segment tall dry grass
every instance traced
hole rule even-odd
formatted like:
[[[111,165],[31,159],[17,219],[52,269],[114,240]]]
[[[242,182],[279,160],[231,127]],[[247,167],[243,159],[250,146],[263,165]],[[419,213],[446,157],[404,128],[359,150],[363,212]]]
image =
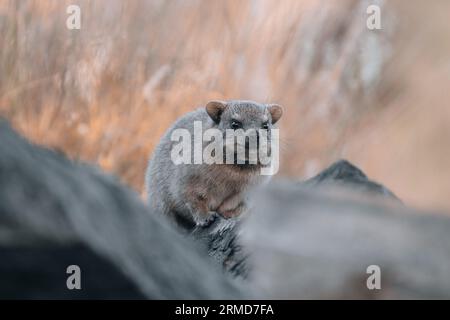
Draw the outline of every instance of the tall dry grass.
[[[450,174],[448,81],[450,72],[448,22],[444,13],[450,6],[446,1],[356,1],[282,0],[213,1],[201,0],[181,1],[167,0],[28,1],[0,0],[0,113],[12,122],[14,126],[32,140],[64,151],[72,157],[97,163],[104,169],[114,173],[138,192],[142,192],[145,167],[149,155],[163,133],[174,119],[211,99],[251,99],[285,105],[285,115],[280,124],[283,142],[281,174],[301,178],[310,176],[337,158],[345,157],[359,165],[372,177],[383,182],[408,203],[416,206],[449,209]],[[374,2],[382,7],[382,30],[371,31],[366,28],[366,7]],[[68,4],[78,4],[82,11],[82,30],[67,30],[65,23]]]

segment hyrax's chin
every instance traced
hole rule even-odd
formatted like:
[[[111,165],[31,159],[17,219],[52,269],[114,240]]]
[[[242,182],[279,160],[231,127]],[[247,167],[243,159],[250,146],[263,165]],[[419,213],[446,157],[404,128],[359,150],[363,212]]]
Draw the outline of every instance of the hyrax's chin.
[[[255,168],[259,168],[268,164],[270,164],[271,157],[270,153],[261,153],[259,149],[249,150],[247,149],[245,153],[243,154],[235,153],[235,164],[239,165],[243,165],[247,167],[251,167],[252,166]]]
[[[243,168],[250,169],[257,169],[261,165],[261,161],[260,163],[257,153],[256,155],[254,154],[240,155],[236,153],[235,152],[233,161],[233,165]]]

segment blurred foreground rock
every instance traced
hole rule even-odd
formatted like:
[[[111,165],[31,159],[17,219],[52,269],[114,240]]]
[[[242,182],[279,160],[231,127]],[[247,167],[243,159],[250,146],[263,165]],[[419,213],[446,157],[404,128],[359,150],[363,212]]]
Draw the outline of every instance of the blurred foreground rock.
[[[61,154],[30,144],[13,132],[7,124],[0,120],[0,298],[187,298],[191,299],[226,298],[239,298],[243,296],[242,291],[237,289],[234,284],[201,250],[196,244],[183,236],[163,219],[157,215],[152,214],[137,196],[114,179],[89,166],[70,162]],[[66,286],[66,268],[71,264],[81,267],[81,290],[68,290]]]
[[[278,182],[256,193],[255,212],[242,221],[218,220],[207,228],[187,231],[178,230],[161,216],[150,211],[136,195],[111,177],[90,166],[71,162],[61,154],[31,144],[13,132],[6,123],[0,122],[0,298],[237,298],[444,298],[450,298],[450,218],[419,214],[399,203],[393,194],[382,186],[371,181],[358,169],[345,161],[340,161],[307,182]],[[82,273],[82,290],[68,290],[66,286],[66,268],[71,264],[80,266]],[[366,285],[368,265],[378,265],[381,269],[381,290],[368,290]]]
[[[393,299],[407,299],[450,298],[450,218],[418,212],[395,201],[385,201],[379,198],[354,197],[352,189],[346,190],[327,188],[311,189],[301,185],[286,181],[276,183],[255,194],[256,210],[259,214],[250,216],[241,230],[243,245],[251,254],[248,263],[258,267],[252,268],[251,279],[258,297],[290,299]],[[367,280],[373,273],[369,266],[380,267],[381,290],[368,290]]]

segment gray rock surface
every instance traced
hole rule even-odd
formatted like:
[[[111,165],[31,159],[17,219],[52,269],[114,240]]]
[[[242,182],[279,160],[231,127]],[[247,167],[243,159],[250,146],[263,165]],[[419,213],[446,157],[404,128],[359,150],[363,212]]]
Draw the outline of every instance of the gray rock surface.
[[[244,292],[206,255],[196,243],[179,232],[158,215],[151,213],[138,196],[123,186],[114,178],[103,174],[97,169],[87,165],[74,163],[68,160],[61,154],[31,144],[13,132],[6,122],[0,120],[0,284],[0,298],[57,298],[71,297],[82,298],[103,297],[208,299],[213,298],[242,298]],[[89,279],[100,277],[101,281],[90,288],[88,280],[83,281],[86,290],[68,293],[66,286],[66,267],[70,264],[79,264],[83,275]],[[95,263],[102,263],[102,267],[95,268]],[[107,271],[112,277],[104,277]]]
[[[251,253],[248,263],[253,266],[250,278],[258,297],[291,299],[366,298],[388,299],[392,298],[407,299],[450,298],[450,221],[448,217],[415,211],[397,202],[391,202],[381,199],[363,200],[354,197],[354,190],[313,189],[294,183],[285,181],[276,183],[255,194],[257,215],[250,216],[243,226],[241,241],[243,246]],[[381,290],[368,290],[367,280],[373,272],[367,273],[367,268],[372,265],[379,266],[381,273]]]

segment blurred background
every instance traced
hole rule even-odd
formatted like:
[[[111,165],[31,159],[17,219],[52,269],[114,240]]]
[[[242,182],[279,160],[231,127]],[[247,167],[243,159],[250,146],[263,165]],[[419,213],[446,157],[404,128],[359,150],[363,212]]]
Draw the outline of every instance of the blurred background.
[[[0,0],[0,115],[8,119],[14,127],[31,140],[63,151],[72,158],[93,162],[117,176],[140,194],[143,190],[144,173],[148,158],[163,133],[177,117],[213,99],[249,99],[282,104],[286,110],[280,123],[282,142],[280,175],[300,179],[311,177],[337,159],[346,158],[358,166],[372,178],[384,184],[406,203],[415,207],[450,211],[450,1],[397,0],[393,1],[347,0],[336,1],[306,0],[215,0],[127,0],[65,1]],[[76,4],[81,8],[81,30],[70,30],[66,27],[67,5]],[[366,25],[368,6],[373,4],[381,7],[381,30],[369,30]]]

